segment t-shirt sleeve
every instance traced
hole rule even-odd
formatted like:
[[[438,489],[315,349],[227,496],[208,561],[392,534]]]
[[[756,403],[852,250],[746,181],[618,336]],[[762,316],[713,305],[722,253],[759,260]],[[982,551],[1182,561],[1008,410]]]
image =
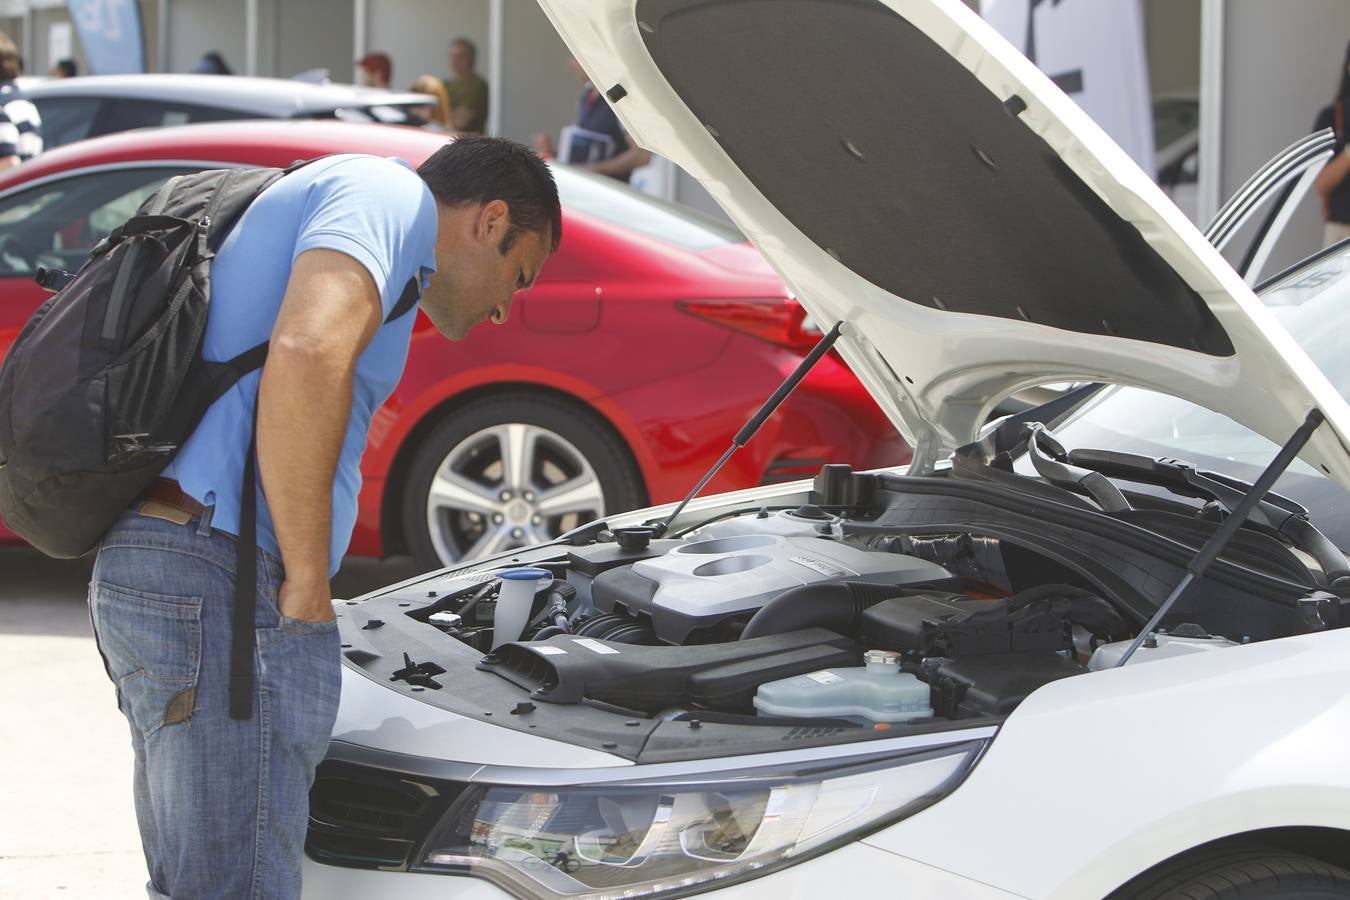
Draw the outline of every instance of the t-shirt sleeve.
[[[420,176],[397,161],[375,157],[353,157],[334,163],[310,184],[293,256],[314,249],[328,249],[344,253],[360,262],[370,273],[378,289],[384,314],[389,315],[410,278],[418,277],[420,268],[432,266],[436,224],[435,202]]]

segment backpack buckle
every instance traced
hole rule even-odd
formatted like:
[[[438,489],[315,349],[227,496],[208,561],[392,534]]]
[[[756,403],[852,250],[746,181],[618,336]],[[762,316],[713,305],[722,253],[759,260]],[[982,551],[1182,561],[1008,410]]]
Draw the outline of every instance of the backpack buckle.
[[[39,266],[36,270],[34,280],[39,286],[53,293],[58,292],[67,286],[75,277],[73,273],[62,269],[55,269]]]
[[[112,436],[120,453],[129,455],[144,452],[159,453],[170,452],[177,449],[175,444],[152,444],[142,443],[143,439],[150,438],[150,433],[129,433]]]

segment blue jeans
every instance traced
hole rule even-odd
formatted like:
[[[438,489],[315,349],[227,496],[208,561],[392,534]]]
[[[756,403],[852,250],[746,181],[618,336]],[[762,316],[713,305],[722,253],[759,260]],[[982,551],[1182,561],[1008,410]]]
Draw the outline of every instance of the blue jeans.
[[[256,688],[251,720],[231,720],[228,711],[230,624],[237,540],[232,535],[209,528],[210,511],[184,525],[139,513],[137,504],[119,519],[100,545],[90,590],[91,617],[97,643],[130,728],[134,755],[134,798],[152,898],[287,898],[299,896],[310,787],[329,740],[338,705],[340,678],[339,639],[335,622],[315,623],[281,617],[276,601],[283,574],[279,559],[259,549],[256,600]]]

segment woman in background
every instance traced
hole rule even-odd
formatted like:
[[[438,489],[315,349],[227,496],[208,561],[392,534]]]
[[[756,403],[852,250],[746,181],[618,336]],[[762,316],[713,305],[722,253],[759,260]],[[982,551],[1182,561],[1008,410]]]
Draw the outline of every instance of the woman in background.
[[[1350,155],[1347,151],[1346,131],[1347,117],[1350,113],[1350,47],[1349,45],[1341,71],[1339,88],[1334,102],[1319,113],[1314,130],[1332,127],[1335,137],[1335,153],[1315,181],[1313,185],[1323,200],[1324,230],[1324,247],[1350,237]]]
[[[414,108],[414,112],[430,122],[449,131],[451,124],[449,99],[443,84],[440,79],[432,75],[424,74],[415,79],[409,88],[410,92],[432,95],[437,98],[437,104]]]

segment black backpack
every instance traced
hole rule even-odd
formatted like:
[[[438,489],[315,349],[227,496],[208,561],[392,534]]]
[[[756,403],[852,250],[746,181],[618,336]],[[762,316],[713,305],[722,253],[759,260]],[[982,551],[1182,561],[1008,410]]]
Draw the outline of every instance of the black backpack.
[[[200,421],[210,406],[244,375],[262,366],[268,349],[266,341],[223,363],[200,358],[210,302],[210,261],[232,226],[258,194],[304,162],[287,168],[218,169],[172,177],[132,217],[95,246],[76,274],[39,270],[38,281],[56,292],[26,323],[0,367],[0,514],[10,529],[47,555],[68,558],[89,553],[123,512],[150,487]],[[232,632],[231,717],[251,716],[256,553],[238,554]],[[256,475],[252,445],[246,463],[241,500],[240,547],[256,544]],[[386,322],[416,306],[419,285],[412,279]]]

